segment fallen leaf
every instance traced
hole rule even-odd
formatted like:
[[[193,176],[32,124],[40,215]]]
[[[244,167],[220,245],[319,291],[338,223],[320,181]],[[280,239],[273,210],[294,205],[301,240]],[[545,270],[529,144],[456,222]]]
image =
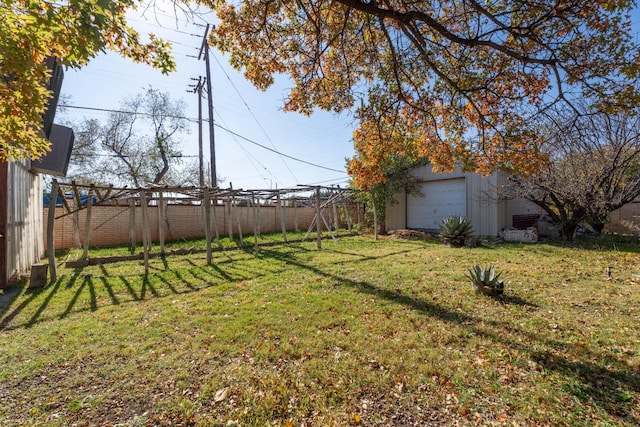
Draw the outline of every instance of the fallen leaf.
[[[226,387],[225,388],[218,390],[215,394],[214,398],[214,402],[220,402],[226,399],[228,395],[229,389],[230,388]]]

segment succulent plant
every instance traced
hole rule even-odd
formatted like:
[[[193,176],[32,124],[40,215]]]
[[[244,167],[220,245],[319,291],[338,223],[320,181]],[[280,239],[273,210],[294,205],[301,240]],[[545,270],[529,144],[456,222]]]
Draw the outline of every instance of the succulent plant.
[[[501,273],[496,273],[493,265],[484,268],[479,265],[475,265],[473,269],[469,269],[467,276],[471,281],[476,291],[482,293],[489,295],[501,295],[504,291],[504,281],[500,279]]]
[[[439,235],[443,240],[445,244],[449,244],[463,246],[466,240],[472,233],[472,226],[470,222],[467,218],[460,216],[452,216],[444,219],[441,224]]]

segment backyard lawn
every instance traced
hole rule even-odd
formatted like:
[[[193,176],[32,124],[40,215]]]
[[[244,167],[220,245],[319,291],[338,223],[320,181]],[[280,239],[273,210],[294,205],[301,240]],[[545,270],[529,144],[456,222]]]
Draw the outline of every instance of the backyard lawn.
[[[140,260],[65,269],[66,253],[59,256],[58,281],[42,289],[23,289],[0,313],[0,425],[48,425],[317,426],[538,425],[638,425],[640,421],[640,245],[637,240],[605,238],[562,244],[498,244],[467,248],[447,248],[435,241],[341,237],[337,243],[325,239],[319,252],[314,242],[262,247],[256,257],[252,249],[216,251],[210,267],[203,253],[151,258],[148,276]],[[497,299],[474,293],[464,273],[475,264],[493,264],[505,280],[505,298]]]

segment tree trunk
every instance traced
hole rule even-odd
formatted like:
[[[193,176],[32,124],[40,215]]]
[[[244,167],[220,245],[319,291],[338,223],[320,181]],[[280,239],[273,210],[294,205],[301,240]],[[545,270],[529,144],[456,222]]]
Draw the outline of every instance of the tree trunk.
[[[155,175],[153,182],[155,184],[159,184],[169,170],[169,160],[166,151],[164,142],[164,138],[157,137],[156,138],[156,145],[160,154],[163,166],[161,170]]]
[[[593,228],[595,232],[599,233],[603,233],[602,232],[605,226],[605,223],[599,222],[592,222],[594,223],[590,223],[591,227]]]
[[[569,242],[572,242],[578,223],[573,221],[569,221],[562,225],[561,230],[561,235],[563,239]]]

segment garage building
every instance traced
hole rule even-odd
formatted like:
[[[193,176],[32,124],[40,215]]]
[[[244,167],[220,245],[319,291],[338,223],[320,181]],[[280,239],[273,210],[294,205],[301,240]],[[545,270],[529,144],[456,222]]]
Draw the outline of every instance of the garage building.
[[[386,227],[388,231],[400,229],[413,229],[431,231],[437,231],[443,219],[450,216],[466,216],[472,223],[474,235],[481,236],[497,236],[502,229],[518,226],[517,219],[542,213],[536,205],[523,199],[499,200],[497,188],[506,181],[507,173],[495,173],[489,176],[457,170],[450,173],[433,173],[431,165],[417,167],[410,173],[416,179],[420,195],[401,193],[394,196],[396,202],[386,207]]]

